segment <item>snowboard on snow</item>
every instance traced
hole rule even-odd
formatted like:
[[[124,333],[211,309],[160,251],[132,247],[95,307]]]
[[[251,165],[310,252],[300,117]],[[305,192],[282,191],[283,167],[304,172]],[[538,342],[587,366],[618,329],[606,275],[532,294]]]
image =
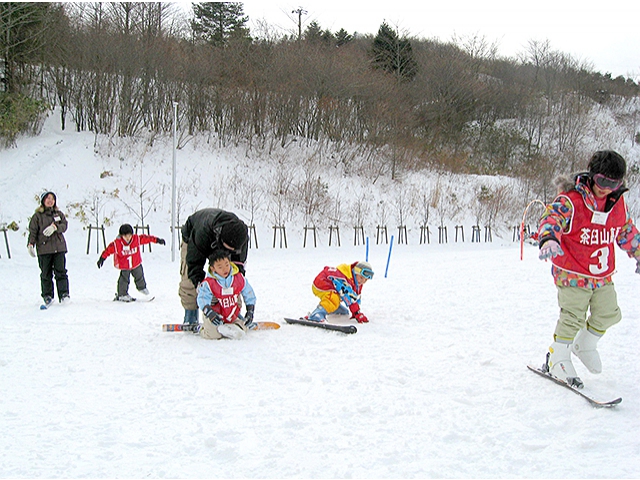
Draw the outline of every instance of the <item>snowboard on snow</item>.
[[[180,331],[187,332],[191,332],[201,325],[199,324],[184,324],[181,323],[177,324],[162,324],[162,330],[166,332],[176,332]],[[280,328],[280,324],[273,322],[253,322],[257,326],[251,330],[276,330]]]
[[[571,385],[564,381],[554,376],[538,367],[527,365],[528,369],[537,374],[552,381],[553,382],[566,388],[577,394],[589,402],[593,406],[597,408],[610,408],[614,407],[622,402],[622,398],[619,397],[609,401],[604,401],[596,398],[588,393],[584,392],[576,387]]]
[[[287,318],[283,319],[289,324],[293,324],[306,326],[318,328],[332,331],[336,331],[347,334],[353,334],[357,332],[356,326],[352,325],[341,325],[324,322],[320,322],[312,321],[302,318],[297,319]]]

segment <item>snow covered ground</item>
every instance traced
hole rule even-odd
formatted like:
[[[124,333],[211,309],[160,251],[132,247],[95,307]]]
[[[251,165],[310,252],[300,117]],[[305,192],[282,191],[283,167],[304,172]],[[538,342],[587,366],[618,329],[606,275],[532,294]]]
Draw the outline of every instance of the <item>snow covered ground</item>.
[[[577,361],[577,368],[589,390],[604,398],[623,397],[623,404],[612,410],[596,410],[578,396],[527,371],[527,363],[541,364],[552,336],[558,311],[548,263],[538,261],[536,248],[527,244],[523,262],[510,234],[486,243],[454,242],[419,245],[414,231],[408,245],[394,245],[386,279],[387,245],[370,244],[369,259],[377,274],[364,288],[363,309],[370,320],[353,336],[284,324],[278,331],[251,332],[243,341],[205,341],[191,334],[161,332],[162,323],[181,322],[183,312],[177,295],[178,263],[171,261],[169,228],[152,232],[169,242],[143,254],[143,265],[154,302],[126,304],[112,302],[118,274],[109,261],[98,271],[95,243],[86,255],[87,234],[76,219],[70,218],[68,263],[72,304],[39,311],[39,269],[25,249],[24,222],[36,206],[33,196],[39,188],[59,189],[63,210],[75,192],[92,188],[89,178],[103,167],[77,163],[63,181],[31,167],[43,158],[66,165],[69,149],[79,156],[87,146],[60,146],[52,136],[30,139],[22,150],[5,151],[0,182],[4,222],[20,213],[21,230],[8,233],[12,256],[9,260],[0,235],[0,250],[0,478],[637,478],[640,471],[640,364],[636,357],[640,347],[640,279],[631,260],[620,254],[616,282],[623,318],[599,343],[605,371],[592,376]],[[256,319],[281,322],[283,317],[304,315],[317,304],[309,288],[313,277],[325,266],[365,259],[365,246],[353,246],[352,235],[342,231],[342,246],[302,248],[301,233],[289,233],[289,249],[272,248],[270,231],[262,226],[259,248],[250,250],[247,275],[257,294]],[[115,236],[118,225],[108,228],[107,241]]]

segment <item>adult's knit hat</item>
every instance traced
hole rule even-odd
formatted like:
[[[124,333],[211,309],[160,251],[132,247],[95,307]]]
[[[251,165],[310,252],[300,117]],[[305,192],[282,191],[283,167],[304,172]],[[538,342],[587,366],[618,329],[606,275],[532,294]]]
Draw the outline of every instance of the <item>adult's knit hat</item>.
[[[600,174],[612,179],[623,179],[626,173],[626,163],[623,157],[615,151],[609,150],[602,150],[594,153],[589,162],[589,172],[591,177],[597,174]]]
[[[240,250],[248,240],[248,230],[246,225],[240,220],[235,221],[223,225],[220,236],[221,241],[235,250]]]
[[[133,227],[129,224],[124,224],[120,226],[119,231],[119,235],[122,236],[128,234],[133,234],[134,232]]]
[[[44,205],[44,201],[48,194],[49,196],[49,194],[53,195],[54,201],[54,206],[57,201],[57,197],[56,197],[55,193],[54,193],[50,191],[44,191],[40,196],[40,201],[42,205]]]

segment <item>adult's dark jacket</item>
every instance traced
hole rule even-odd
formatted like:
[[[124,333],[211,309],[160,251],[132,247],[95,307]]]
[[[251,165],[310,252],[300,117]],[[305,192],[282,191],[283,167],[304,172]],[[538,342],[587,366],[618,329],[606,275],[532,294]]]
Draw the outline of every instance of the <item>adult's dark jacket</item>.
[[[29,223],[29,233],[28,244],[33,244],[36,248],[38,255],[52,254],[57,253],[67,252],[67,245],[63,234],[66,232],[68,224],[65,215],[55,206],[51,208],[47,208],[41,205],[35,211]],[[43,230],[53,223],[55,223],[57,229],[52,235],[48,237],[43,234]]]
[[[231,238],[225,238],[224,242],[236,249],[230,256],[231,261],[237,264],[241,272],[245,272],[244,265],[248,255],[247,226],[235,214],[216,208],[205,208],[194,213],[188,218],[181,230],[183,240],[187,245],[186,261],[189,278],[196,287],[205,277],[204,267],[208,257],[216,250],[226,250],[223,245],[222,232],[223,227],[231,223],[238,222],[244,227],[244,236],[235,236]]]

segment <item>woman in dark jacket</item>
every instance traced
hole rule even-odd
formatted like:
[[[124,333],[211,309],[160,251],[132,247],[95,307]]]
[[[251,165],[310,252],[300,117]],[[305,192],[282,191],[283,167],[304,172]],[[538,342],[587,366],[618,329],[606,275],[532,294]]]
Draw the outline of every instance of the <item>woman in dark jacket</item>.
[[[28,249],[31,256],[35,257],[37,252],[38,261],[41,272],[41,294],[44,301],[44,308],[48,307],[53,301],[54,295],[53,276],[55,275],[57,293],[60,303],[66,303],[70,300],[68,279],[66,267],[66,259],[67,245],[63,234],[67,229],[67,221],[65,216],[57,207],[57,200],[54,192],[46,192],[41,195],[41,203],[30,220],[29,227]]]

